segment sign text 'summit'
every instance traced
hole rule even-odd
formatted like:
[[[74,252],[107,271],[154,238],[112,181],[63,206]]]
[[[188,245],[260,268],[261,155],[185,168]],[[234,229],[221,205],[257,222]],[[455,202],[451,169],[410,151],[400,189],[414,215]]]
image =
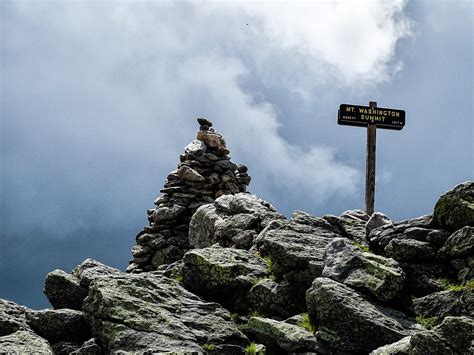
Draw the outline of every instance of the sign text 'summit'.
[[[341,104],[338,113],[338,124],[343,125],[362,126],[366,126],[369,124],[376,124],[377,128],[400,130],[405,126],[405,111],[394,109],[363,106]]]

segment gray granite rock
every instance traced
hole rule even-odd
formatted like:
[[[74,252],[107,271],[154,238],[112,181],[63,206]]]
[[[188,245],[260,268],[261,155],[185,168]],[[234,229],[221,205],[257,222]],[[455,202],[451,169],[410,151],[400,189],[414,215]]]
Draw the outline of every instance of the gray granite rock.
[[[87,296],[87,290],[81,286],[78,278],[62,270],[57,269],[48,273],[45,281],[44,292],[52,306],[56,309],[63,308],[67,308],[79,310],[82,308],[83,299]]]
[[[474,181],[469,181],[458,185],[440,197],[435,206],[433,217],[435,222],[441,227],[448,230],[453,231],[457,230],[465,226],[474,226]]]
[[[374,212],[370,217],[366,224],[365,229],[366,227],[366,236],[368,236],[373,229],[386,225],[391,224],[392,222],[388,216],[380,212]]]
[[[254,337],[257,341],[265,345],[266,348],[269,353],[297,353],[316,352],[318,349],[317,341],[313,334],[301,327],[287,323],[267,318],[257,317],[252,317],[244,328],[246,333],[250,336]]]
[[[182,272],[184,286],[191,291],[207,299],[217,301],[229,307],[233,308],[234,304],[238,308],[243,307],[243,299],[250,288],[261,278],[266,277],[269,273],[268,266],[263,259],[245,250],[238,249],[224,248],[216,246],[206,248],[190,250],[183,258],[184,264]]]
[[[204,301],[195,295],[186,290],[176,281],[158,275],[143,274],[123,274],[105,278],[98,278],[92,281],[89,287],[89,295],[85,301],[84,308],[85,313],[92,327],[93,334],[101,347],[107,352],[123,351],[128,352],[203,352],[202,345],[207,343],[236,345],[243,348],[248,342],[245,336],[240,332],[232,321],[230,313],[217,304]]]
[[[18,331],[24,330],[28,331],[29,327],[26,321],[26,313],[29,309],[28,308],[7,300],[0,299],[0,336],[8,335]]]
[[[423,297],[414,299],[413,302],[413,308],[417,314],[426,317],[436,317],[440,319],[450,316],[467,316],[474,317],[474,289],[467,287],[459,291],[453,290],[436,292]]]
[[[3,354],[53,354],[52,349],[47,341],[39,336],[29,331],[19,330],[11,334],[3,336],[0,336],[0,352]]]
[[[321,341],[326,343],[339,352],[369,352],[381,346],[392,343],[423,329],[411,319],[402,313],[370,302],[349,287],[327,278],[317,278],[313,283],[311,288],[306,292],[306,299],[309,313],[311,318],[317,321],[317,330],[316,337]]]
[[[81,311],[67,309],[60,309],[56,310],[27,311],[26,315],[27,321],[29,325],[34,332],[52,343],[60,341],[82,342],[90,338],[91,335],[89,327]]]
[[[343,238],[335,238],[330,243],[326,249],[324,259],[324,268],[322,272],[322,277],[327,277],[347,285],[355,289],[372,297],[383,301],[387,301],[398,297],[404,286],[405,274],[399,265],[395,260],[364,251],[347,239]]]
[[[474,227],[467,226],[453,233],[446,241],[442,248],[438,251],[438,256],[444,259],[454,259],[465,258],[474,256]]]

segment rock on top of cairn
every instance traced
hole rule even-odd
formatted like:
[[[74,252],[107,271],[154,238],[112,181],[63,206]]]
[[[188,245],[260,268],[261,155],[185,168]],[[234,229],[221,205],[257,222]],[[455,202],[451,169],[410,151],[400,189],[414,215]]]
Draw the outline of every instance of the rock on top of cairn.
[[[216,151],[216,155],[220,156],[224,156],[230,153],[226,146],[225,140],[221,134],[215,130],[211,128],[212,124],[210,121],[205,118],[198,118],[197,120],[200,125],[200,128],[197,134],[197,140],[204,142],[206,146]]]
[[[210,127],[212,127],[212,122],[211,122],[206,118],[202,117],[198,117],[197,120],[200,126],[200,130],[205,130],[205,131],[209,130]]]

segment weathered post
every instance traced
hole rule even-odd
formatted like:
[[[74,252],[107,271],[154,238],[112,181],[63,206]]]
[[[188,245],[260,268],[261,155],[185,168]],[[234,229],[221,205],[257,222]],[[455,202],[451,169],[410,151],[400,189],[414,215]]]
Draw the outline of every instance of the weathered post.
[[[375,206],[375,178],[376,156],[376,132],[377,128],[381,128],[395,130],[402,130],[405,124],[405,111],[385,108],[378,108],[376,102],[369,101],[369,106],[361,106],[345,104],[341,104],[338,113],[338,124],[363,127],[367,128],[366,165],[365,200],[365,205],[366,213],[370,215],[373,214]]]
[[[367,134],[366,157],[366,171],[365,194],[365,210],[368,215],[372,215],[374,211],[375,197],[375,184],[376,162],[376,123],[369,123],[367,126]],[[369,107],[373,108],[377,108],[377,103],[372,101],[369,102]]]

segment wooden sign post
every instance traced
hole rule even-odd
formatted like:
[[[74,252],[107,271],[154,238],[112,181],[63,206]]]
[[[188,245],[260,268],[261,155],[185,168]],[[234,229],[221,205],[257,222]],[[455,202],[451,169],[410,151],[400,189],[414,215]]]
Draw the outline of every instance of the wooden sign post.
[[[367,127],[366,165],[365,198],[365,210],[368,215],[372,215],[374,211],[375,201],[375,177],[376,155],[376,132],[377,128],[397,130],[403,129],[405,122],[405,111],[385,108],[377,108],[377,103],[370,101],[368,106],[362,106],[341,104],[338,113],[338,124],[363,127]]]

